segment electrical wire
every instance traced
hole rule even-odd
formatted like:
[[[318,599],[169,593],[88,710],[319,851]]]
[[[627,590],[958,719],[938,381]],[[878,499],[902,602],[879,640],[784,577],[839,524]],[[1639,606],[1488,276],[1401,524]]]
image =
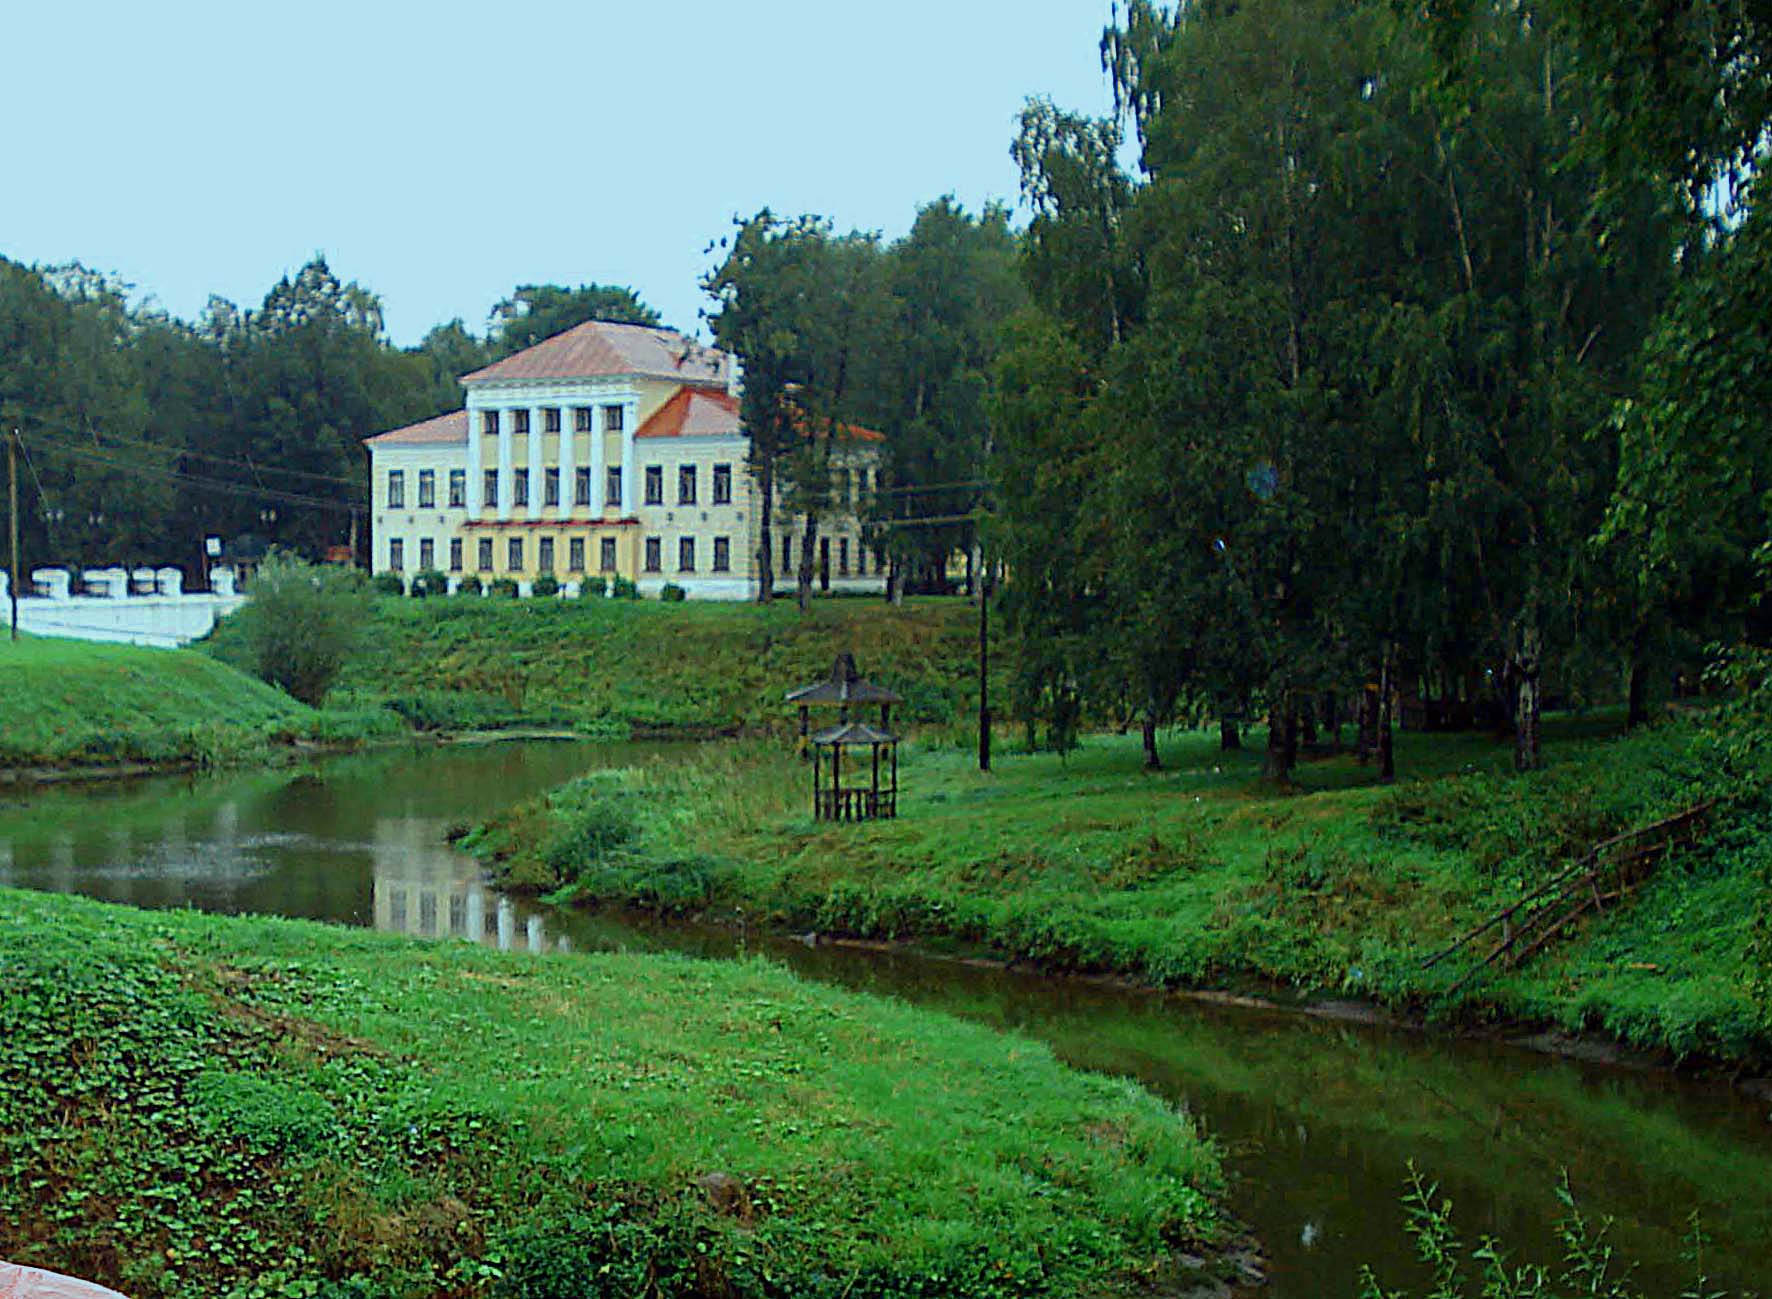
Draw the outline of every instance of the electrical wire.
[[[353,485],[359,481],[354,478],[260,464],[248,458],[223,456],[189,449],[125,437],[113,433],[93,431],[89,435],[96,445],[101,438],[105,442],[125,447],[134,447],[217,464],[246,468],[257,477],[262,472],[315,481]],[[37,419],[39,431],[54,434],[57,430]]]
[[[151,477],[188,484],[217,494],[229,494],[256,501],[269,501],[345,513],[352,513],[366,508],[363,503],[308,495],[279,489],[256,487],[120,460],[95,452],[51,442],[42,444],[43,448],[51,453]]]

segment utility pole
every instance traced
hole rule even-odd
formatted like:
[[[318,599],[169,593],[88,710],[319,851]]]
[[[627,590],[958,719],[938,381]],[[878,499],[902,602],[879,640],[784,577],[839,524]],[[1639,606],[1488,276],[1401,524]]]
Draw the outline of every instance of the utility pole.
[[[991,714],[988,691],[988,606],[991,586],[988,568],[982,546],[978,550],[978,580],[976,589],[979,607],[978,656],[979,707],[978,716],[978,764],[982,773],[991,771]]]
[[[359,567],[358,558],[358,510],[353,506],[350,515],[349,544],[350,558],[348,568],[354,571]]]
[[[20,579],[18,525],[17,448],[19,440],[19,431],[15,426],[7,443],[9,503],[10,559],[9,587],[11,610],[10,638],[15,643],[18,638],[18,604]]]

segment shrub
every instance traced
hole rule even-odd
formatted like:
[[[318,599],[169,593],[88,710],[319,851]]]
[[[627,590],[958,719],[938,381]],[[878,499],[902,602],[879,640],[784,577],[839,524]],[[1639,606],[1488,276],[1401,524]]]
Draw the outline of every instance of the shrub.
[[[283,551],[273,550],[258,570],[251,598],[235,617],[242,626],[256,675],[306,703],[319,704],[355,646],[368,610],[355,575],[333,567],[311,565]]]
[[[660,590],[660,600],[666,602],[683,602],[687,597],[687,591],[678,584],[666,582]]]
[[[542,574],[536,578],[532,584],[532,595],[537,598],[549,598],[557,596],[560,590],[560,583],[556,577],[551,574]]]
[[[406,595],[406,587],[404,579],[398,574],[390,572],[375,574],[371,583],[372,588],[376,593],[384,595],[401,596]]]
[[[636,583],[628,578],[617,576],[613,581],[611,594],[613,598],[624,599],[639,599],[639,593]]]
[[[488,589],[491,596],[497,598],[516,599],[519,594],[519,587],[517,581],[511,578],[497,578],[492,581]]]
[[[411,595],[416,598],[447,594],[447,577],[438,570],[428,569],[420,572],[414,576],[411,586]]]
[[[483,586],[479,577],[472,574],[462,576],[458,583],[457,594],[467,596],[480,596],[483,591]]]
[[[607,579],[601,576],[587,576],[581,580],[579,595],[581,599],[599,599],[608,597],[609,591]]]

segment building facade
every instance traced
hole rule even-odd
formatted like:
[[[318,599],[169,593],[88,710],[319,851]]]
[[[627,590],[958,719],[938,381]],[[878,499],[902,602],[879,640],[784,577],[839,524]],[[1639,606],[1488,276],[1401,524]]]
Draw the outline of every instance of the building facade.
[[[626,578],[648,595],[673,582],[695,599],[744,599],[755,591],[761,514],[730,356],[672,331],[590,321],[464,377],[465,409],[369,438],[373,567],[406,579],[427,570],[445,573],[452,591],[463,577],[515,580],[525,595],[544,573],[573,589],[581,582]],[[833,454],[835,511],[820,520],[819,587],[824,590],[878,591],[886,580],[877,556],[865,546],[857,511],[877,482],[881,438],[866,429],[850,429]],[[782,537],[798,538],[805,519],[780,516],[773,551],[786,574],[797,567],[781,559]]]

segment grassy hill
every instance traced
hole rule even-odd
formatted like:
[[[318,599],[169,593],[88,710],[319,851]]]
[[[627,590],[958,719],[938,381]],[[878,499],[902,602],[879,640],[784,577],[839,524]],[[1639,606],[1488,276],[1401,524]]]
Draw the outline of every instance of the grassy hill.
[[[376,601],[367,634],[334,693],[351,705],[389,705],[423,730],[550,724],[608,736],[648,733],[714,734],[786,725],[791,716],[780,700],[786,689],[826,675],[837,652],[852,650],[865,674],[903,693],[908,717],[926,723],[951,723],[965,716],[975,695],[974,613],[960,600],[913,601],[894,609],[875,599],[818,600],[805,616],[786,600],[767,607],[709,602],[381,598]],[[225,621],[207,644],[208,651],[233,663],[246,662],[239,632]]]
[[[85,1275],[137,1296],[307,1296],[316,1299],[609,1294],[672,1296],[1025,1297],[1173,1293],[1188,1249],[1209,1253],[1223,1234],[1213,1205],[1222,1185],[1216,1157],[1188,1119],[1131,1083],[1068,1071],[1042,1046],[903,1005],[799,982],[777,966],[625,954],[540,957],[294,922],[133,911],[70,897],[0,891],[0,1242],[5,1258]]]

